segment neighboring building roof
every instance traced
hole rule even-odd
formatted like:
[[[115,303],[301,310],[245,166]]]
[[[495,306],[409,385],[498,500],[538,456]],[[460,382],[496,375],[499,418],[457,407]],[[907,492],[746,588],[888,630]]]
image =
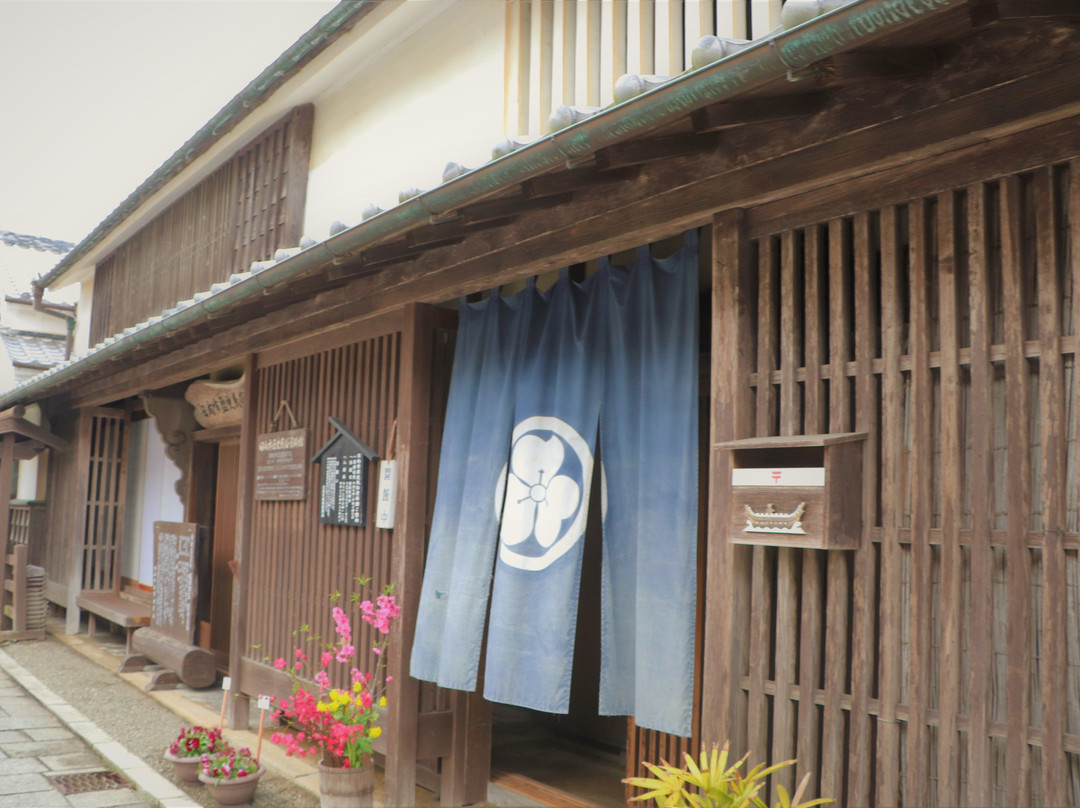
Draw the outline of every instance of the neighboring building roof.
[[[57,335],[22,331],[0,326],[0,338],[12,362],[16,366],[45,370],[64,361],[66,350],[66,337]]]
[[[0,229],[0,294],[13,298],[29,295],[34,281],[51,270],[73,247],[73,243],[33,235],[18,233]],[[57,290],[49,290],[49,302],[67,305],[78,301],[78,289],[57,295]]]
[[[0,243],[10,246],[14,246],[62,255],[70,251],[75,245],[69,242],[50,239],[37,236],[16,233],[0,229]]]

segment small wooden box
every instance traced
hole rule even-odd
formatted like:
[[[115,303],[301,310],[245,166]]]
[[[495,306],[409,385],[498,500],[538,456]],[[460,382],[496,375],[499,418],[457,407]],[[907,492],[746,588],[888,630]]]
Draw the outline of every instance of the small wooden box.
[[[862,454],[866,433],[834,434],[755,438],[716,444],[714,449],[732,451],[729,537],[733,543],[823,549],[853,549],[859,545],[862,527]]]

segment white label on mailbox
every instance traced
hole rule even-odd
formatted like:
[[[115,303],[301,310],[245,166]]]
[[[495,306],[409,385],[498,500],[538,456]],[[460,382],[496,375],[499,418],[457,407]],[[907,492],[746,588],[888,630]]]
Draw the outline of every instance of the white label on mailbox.
[[[222,690],[226,691],[230,691],[232,688],[231,676],[224,676],[222,683]]]
[[[824,487],[825,481],[825,471],[823,467],[797,467],[793,468],[736,468],[732,470],[732,486],[762,487],[775,486],[798,487]]]
[[[259,710],[267,710],[271,709],[271,697],[268,695],[258,695],[257,706]]]

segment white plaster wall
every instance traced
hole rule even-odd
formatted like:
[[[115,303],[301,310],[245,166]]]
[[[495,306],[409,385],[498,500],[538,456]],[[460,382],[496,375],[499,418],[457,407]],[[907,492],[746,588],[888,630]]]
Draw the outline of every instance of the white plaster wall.
[[[30,459],[19,460],[15,498],[22,500],[28,500],[43,499],[45,492],[38,492],[37,488],[39,464],[43,461],[41,455]],[[24,417],[29,422],[39,426],[42,425],[42,415],[40,407],[36,404],[31,404],[26,409]]]
[[[317,98],[304,232],[325,239],[330,223],[338,219],[351,226],[360,222],[363,209],[371,202],[386,208],[397,203],[398,192],[411,186],[426,190],[440,183],[444,166],[452,160],[473,168],[490,160],[492,147],[503,139],[505,4],[491,0],[461,0],[453,3],[429,4],[437,13],[396,43],[379,42],[377,29],[368,34],[371,49],[384,48],[349,80]]]
[[[180,479],[180,471],[165,454],[165,447],[152,420],[147,419],[132,423],[129,439],[128,483],[122,571],[122,575],[145,585],[153,585],[153,521],[183,521],[184,512],[183,505],[175,491],[175,483]]]
[[[0,324],[17,330],[66,336],[66,323],[64,319],[35,309],[32,305],[21,303],[15,303],[4,301],[2,310],[0,310]]]
[[[75,355],[81,355],[86,353],[90,346],[90,326],[91,320],[94,283],[93,274],[79,283],[78,313],[73,338],[73,351]]]

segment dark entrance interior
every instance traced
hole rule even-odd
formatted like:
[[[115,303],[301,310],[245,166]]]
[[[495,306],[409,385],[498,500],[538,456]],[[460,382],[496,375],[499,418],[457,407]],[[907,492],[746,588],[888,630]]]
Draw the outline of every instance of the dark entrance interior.
[[[624,788],[627,718],[598,715],[600,664],[601,527],[599,473],[594,474],[584,548],[569,713],[556,715],[499,704],[492,705],[492,780],[541,801],[566,806],[625,806]],[[600,468],[598,451],[595,470]]]
[[[198,644],[214,652],[219,670],[227,671],[230,640],[233,574],[229,566],[234,554],[237,499],[237,478],[239,467],[239,436],[232,429],[223,435],[221,430],[207,430],[204,436],[196,435],[192,461],[193,474],[188,519],[203,527],[206,540],[201,549],[197,614],[199,623]]]

